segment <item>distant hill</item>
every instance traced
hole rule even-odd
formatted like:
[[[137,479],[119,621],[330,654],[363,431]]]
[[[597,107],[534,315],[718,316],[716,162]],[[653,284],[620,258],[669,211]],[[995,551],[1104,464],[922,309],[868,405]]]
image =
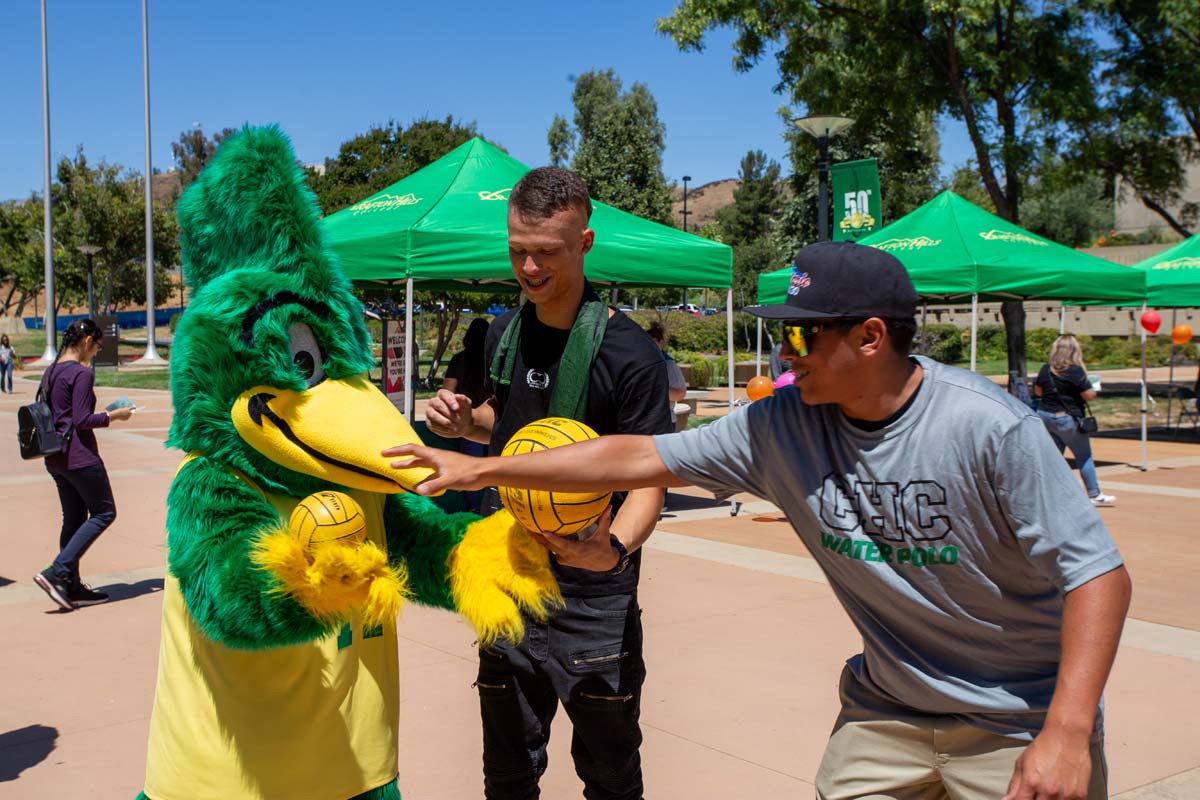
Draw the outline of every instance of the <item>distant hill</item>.
[[[698,187],[688,186],[688,227],[689,231],[698,229],[715,220],[716,213],[720,208],[733,203],[733,192],[741,182],[736,179],[726,179],[708,183]],[[678,227],[682,227],[683,193],[682,186],[677,186],[672,189],[672,205],[673,217]]]

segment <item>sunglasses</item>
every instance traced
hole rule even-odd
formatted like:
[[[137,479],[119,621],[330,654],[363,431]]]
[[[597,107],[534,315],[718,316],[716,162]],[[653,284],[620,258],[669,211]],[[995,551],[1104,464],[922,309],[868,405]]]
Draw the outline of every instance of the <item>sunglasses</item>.
[[[795,321],[786,321],[781,324],[782,334],[798,357],[804,357],[808,355],[808,338],[823,331],[838,329],[845,329],[863,321],[852,319],[839,319],[815,323],[811,323]]]

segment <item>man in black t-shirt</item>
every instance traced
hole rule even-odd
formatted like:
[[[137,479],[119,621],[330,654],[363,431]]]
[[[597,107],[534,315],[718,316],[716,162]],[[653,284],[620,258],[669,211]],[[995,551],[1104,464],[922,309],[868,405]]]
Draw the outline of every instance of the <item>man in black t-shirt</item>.
[[[563,593],[566,606],[544,623],[525,617],[525,639],[516,646],[501,644],[480,651],[478,686],[483,721],[485,794],[487,798],[535,798],[545,765],[550,726],[560,700],[573,724],[572,755],[588,799],[635,800],[642,797],[640,699],[645,673],[637,592],[642,544],[651,533],[662,506],[663,490],[652,487],[614,495],[611,523],[603,519],[593,537],[567,549],[555,535],[541,537],[551,551],[551,564]],[[529,303],[498,318],[490,329],[485,350],[491,400],[475,407],[467,397],[442,390],[429,404],[425,420],[434,433],[487,443],[490,455],[498,455],[515,432],[529,422],[549,416],[571,416],[602,434],[654,434],[672,432],[666,369],[657,348],[640,327],[622,313],[605,306],[584,278],[583,261],[595,238],[587,224],[592,208],[585,184],[576,175],[561,168],[539,168],[528,173],[510,193],[508,220],[510,262]],[[498,494],[491,488],[484,499],[484,513],[499,509]]]

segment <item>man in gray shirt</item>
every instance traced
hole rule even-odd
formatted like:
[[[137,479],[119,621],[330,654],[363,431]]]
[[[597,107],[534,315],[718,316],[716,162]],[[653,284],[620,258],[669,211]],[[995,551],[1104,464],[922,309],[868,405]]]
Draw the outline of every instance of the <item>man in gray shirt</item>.
[[[813,555],[863,638],[864,651],[848,660],[841,682],[841,708],[816,781],[818,798],[895,797],[1007,798],[1106,798],[1101,699],[1130,598],[1130,582],[1120,556],[1096,510],[1087,502],[1037,417],[985,378],[907,354],[915,329],[916,292],[899,261],[882,251],[846,242],[805,247],[797,257],[786,303],[749,310],[782,323],[783,354],[796,376],[794,385],[710,425],[678,434],[649,437],[617,436],[517,458],[471,460],[443,451],[406,447],[384,452],[413,456],[438,472],[420,491],[498,484],[569,491],[695,484],[712,491],[749,491],[780,506]],[[543,537],[562,563],[595,558],[608,539],[600,535],[586,543]]]

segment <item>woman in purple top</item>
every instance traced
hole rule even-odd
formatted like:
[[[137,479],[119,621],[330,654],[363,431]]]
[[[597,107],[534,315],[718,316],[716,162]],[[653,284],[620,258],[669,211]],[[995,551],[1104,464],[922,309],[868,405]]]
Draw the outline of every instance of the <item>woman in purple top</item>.
[[[43,378],[45,393],[58,429],[69,432],[69,444],[65,452],[45,457],[46,468],[57,485],[63,516],[59,554],[50,566],[34,576],[34,580],[56,604],[66,610],[107,601],[109,595],[94,591],[80,581],[79,565],[81,558],[104,530],[116,519],[116,509],[107,473],[99,455],[94,429],[108,426],[111,421],[128,419],[133,411],[128,407],[100,413],[95,412],[94,373],[89,365],[100,348],[103,332],[91,319],[81,319],[71,323],[64,334],[59,356]]]

